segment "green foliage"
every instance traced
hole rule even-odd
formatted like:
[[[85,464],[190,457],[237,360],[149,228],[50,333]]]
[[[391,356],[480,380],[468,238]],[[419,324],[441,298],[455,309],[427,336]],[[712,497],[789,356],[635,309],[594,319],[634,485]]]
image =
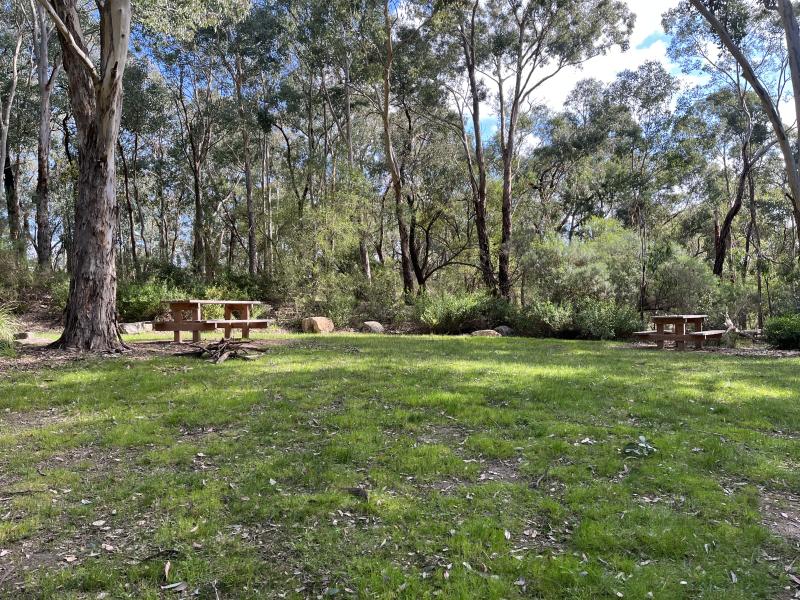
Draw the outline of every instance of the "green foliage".
[[[708,264],[701,259],[690,256],[683,250],[671,245],[659,251],[658,248],[651,257],[651,262],[655,263],[653,275],[648,287],[649,293],[648,304],[662,311],[684,313],[697,311],[699,307],[708,306],[713,302],[717,281]]]
[[[800,313],[770,318],[764,326],[764,335],[767,342],[779,349],[794,350],[800,350]]]
[[[575,319],[576,329],[580,337],[588,339],[599,339],[603,340],[627,338],[642,325],[640,317],[632,307],[625,305],[618,304],[612,301],[596,301],[588,300],[581,303],[576,310]]]
[[[571,333],[573,328],[574,310],[570,304],[556,304],[548,300],[535,299],[528,304],[515,310],[510,320],[510,325],[517,334],[534,337],[573,337]]]
[[[442,334],[459,334],[495,326],[505,323],[508,319],[510,309],[506,302],[483,293],[454,294],[447,293],[423,294],[416,301],[416,319],[428,332]]]
[[[14,318],[12,310],[7,306],[0,305],[0,352],[6,352],[13,348],[14,334],[18,332],[20,326],[17,320]]]
[[[124,321],[133,321],[152,320],[164,313],[164,301],[171,299],[178,299],[185,295],[168,282],[151,278],[141,282],[136,281],[124,282],[118,286],[117,295],[117,307],[120,318]]]

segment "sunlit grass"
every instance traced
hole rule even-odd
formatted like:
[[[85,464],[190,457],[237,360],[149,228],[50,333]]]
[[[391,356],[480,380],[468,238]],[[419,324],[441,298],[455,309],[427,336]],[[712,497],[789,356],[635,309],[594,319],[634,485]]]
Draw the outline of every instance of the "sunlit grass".
[[[758,505],[762,487],[777,493],[800,488],[800,450],[796,437],[800,420],[800,361],[625,349],[617,344],[545,340],[331,335],[327,336],[271,335],[291,342],[270,348],[258,361],[214,365],[184,357],[90,359],[58,369],[6,375],[0,382],[0,490],[28,490],[0,503],[0,546],[17,565],[27,564],[23,554],[54,557],[28,573],[25,595],[38,598],[119,597],[158,598],[164,583],[185,581],[203,597],[263,598],[316,596],[488,598],[648,598],[773,598],[787,581],[783,568],[793,548],[764,527]],[[632,459],[620,450],[641,435],[658,450],[651,455]],[[171,339],[171,334],[147,333],[126,340]],[[366,499],[351,492],[355,486],[370,490]],[[108,521],[108,532],[91,525],[98,519]],[[166,549],[170,555],[140,562]],[[166,559],[171,565],[168,582],[163,576]]]

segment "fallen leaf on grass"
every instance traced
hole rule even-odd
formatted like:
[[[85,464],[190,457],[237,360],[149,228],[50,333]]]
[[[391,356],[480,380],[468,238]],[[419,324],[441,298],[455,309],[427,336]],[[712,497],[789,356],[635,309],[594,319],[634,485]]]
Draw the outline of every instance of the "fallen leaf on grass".
[[[161,586],[161,590],[167,591],[171,591],[177,593],[182,592],[188,589],[188,585],[185,581],[172,584],[164,585]]]

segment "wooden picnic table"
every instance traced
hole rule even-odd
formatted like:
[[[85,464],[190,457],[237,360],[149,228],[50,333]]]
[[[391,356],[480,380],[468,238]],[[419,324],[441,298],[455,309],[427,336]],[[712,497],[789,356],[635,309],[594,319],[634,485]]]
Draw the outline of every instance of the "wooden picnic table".
[[[192,332],[192,338],[194,342],[200,342],[201,331],[212,331],[218,329],[224,329],[226,339],[230,337],[232,329],[241,329],[243,338],[249,337],[250,329],[267,327],[274,322],[270,319],[250,319],[252,307],[262,305],[257,301],[235,300],[203,300],[191,299],[168,301],[172,320],[154,323],[154,329],[160,331],[174,331],[174,342],[181,343],[181,331]],[[224,307],[224,319],[203,319],[202,312],[203,306],[220,305]],[[189,313],[190,318],[185,318],[185,313]]]
[[[702,349],[704,342],[709,339],[720,339],[726,330],[704,330],[704,324],[709,315],[697,314],[675,314],[673,315],[661,315],[653,316],[652,321],[657,329],[637,332],[633,335],[640,339],[655,341],[658,348],[663,349],[665,341],[674,341],[677,350],[684,350],[687,341],[693,341],[696,349]],[[687,330],[687,326],[691,326],[692,330]]]

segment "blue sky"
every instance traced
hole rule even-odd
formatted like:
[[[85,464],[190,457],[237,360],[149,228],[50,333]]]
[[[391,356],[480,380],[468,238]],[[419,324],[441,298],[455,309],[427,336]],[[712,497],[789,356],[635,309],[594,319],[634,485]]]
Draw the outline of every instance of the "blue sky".
[[[692,79],[682,75],[679,68],[671,62],[667,56],[669,38],[664,32],[661,22],[663,14],[668,10],[677,6],[680,0],[624,0],[637,17],[634,31],[631,38],[629,51],[623,52],[616,48],[606,55],[595,58],[585,64],[582,69],[570,69],[562,72],[547,83],[536,97],[536,101],[543,103],[555,110],[561,109],[568,95],[580,79],[593,77],[605,82],[613,81],[619,72],[628,69],[635,69],[649,60],[657,60],[663,63],[668,71],[682,78],[687,86],[693,83]],[[494,114],[494,107],[488,104],[483,109],[482,128],[484,135],[491,135],[497,127],[497,119]],[[489,90],[494,88],[489,84]]]

